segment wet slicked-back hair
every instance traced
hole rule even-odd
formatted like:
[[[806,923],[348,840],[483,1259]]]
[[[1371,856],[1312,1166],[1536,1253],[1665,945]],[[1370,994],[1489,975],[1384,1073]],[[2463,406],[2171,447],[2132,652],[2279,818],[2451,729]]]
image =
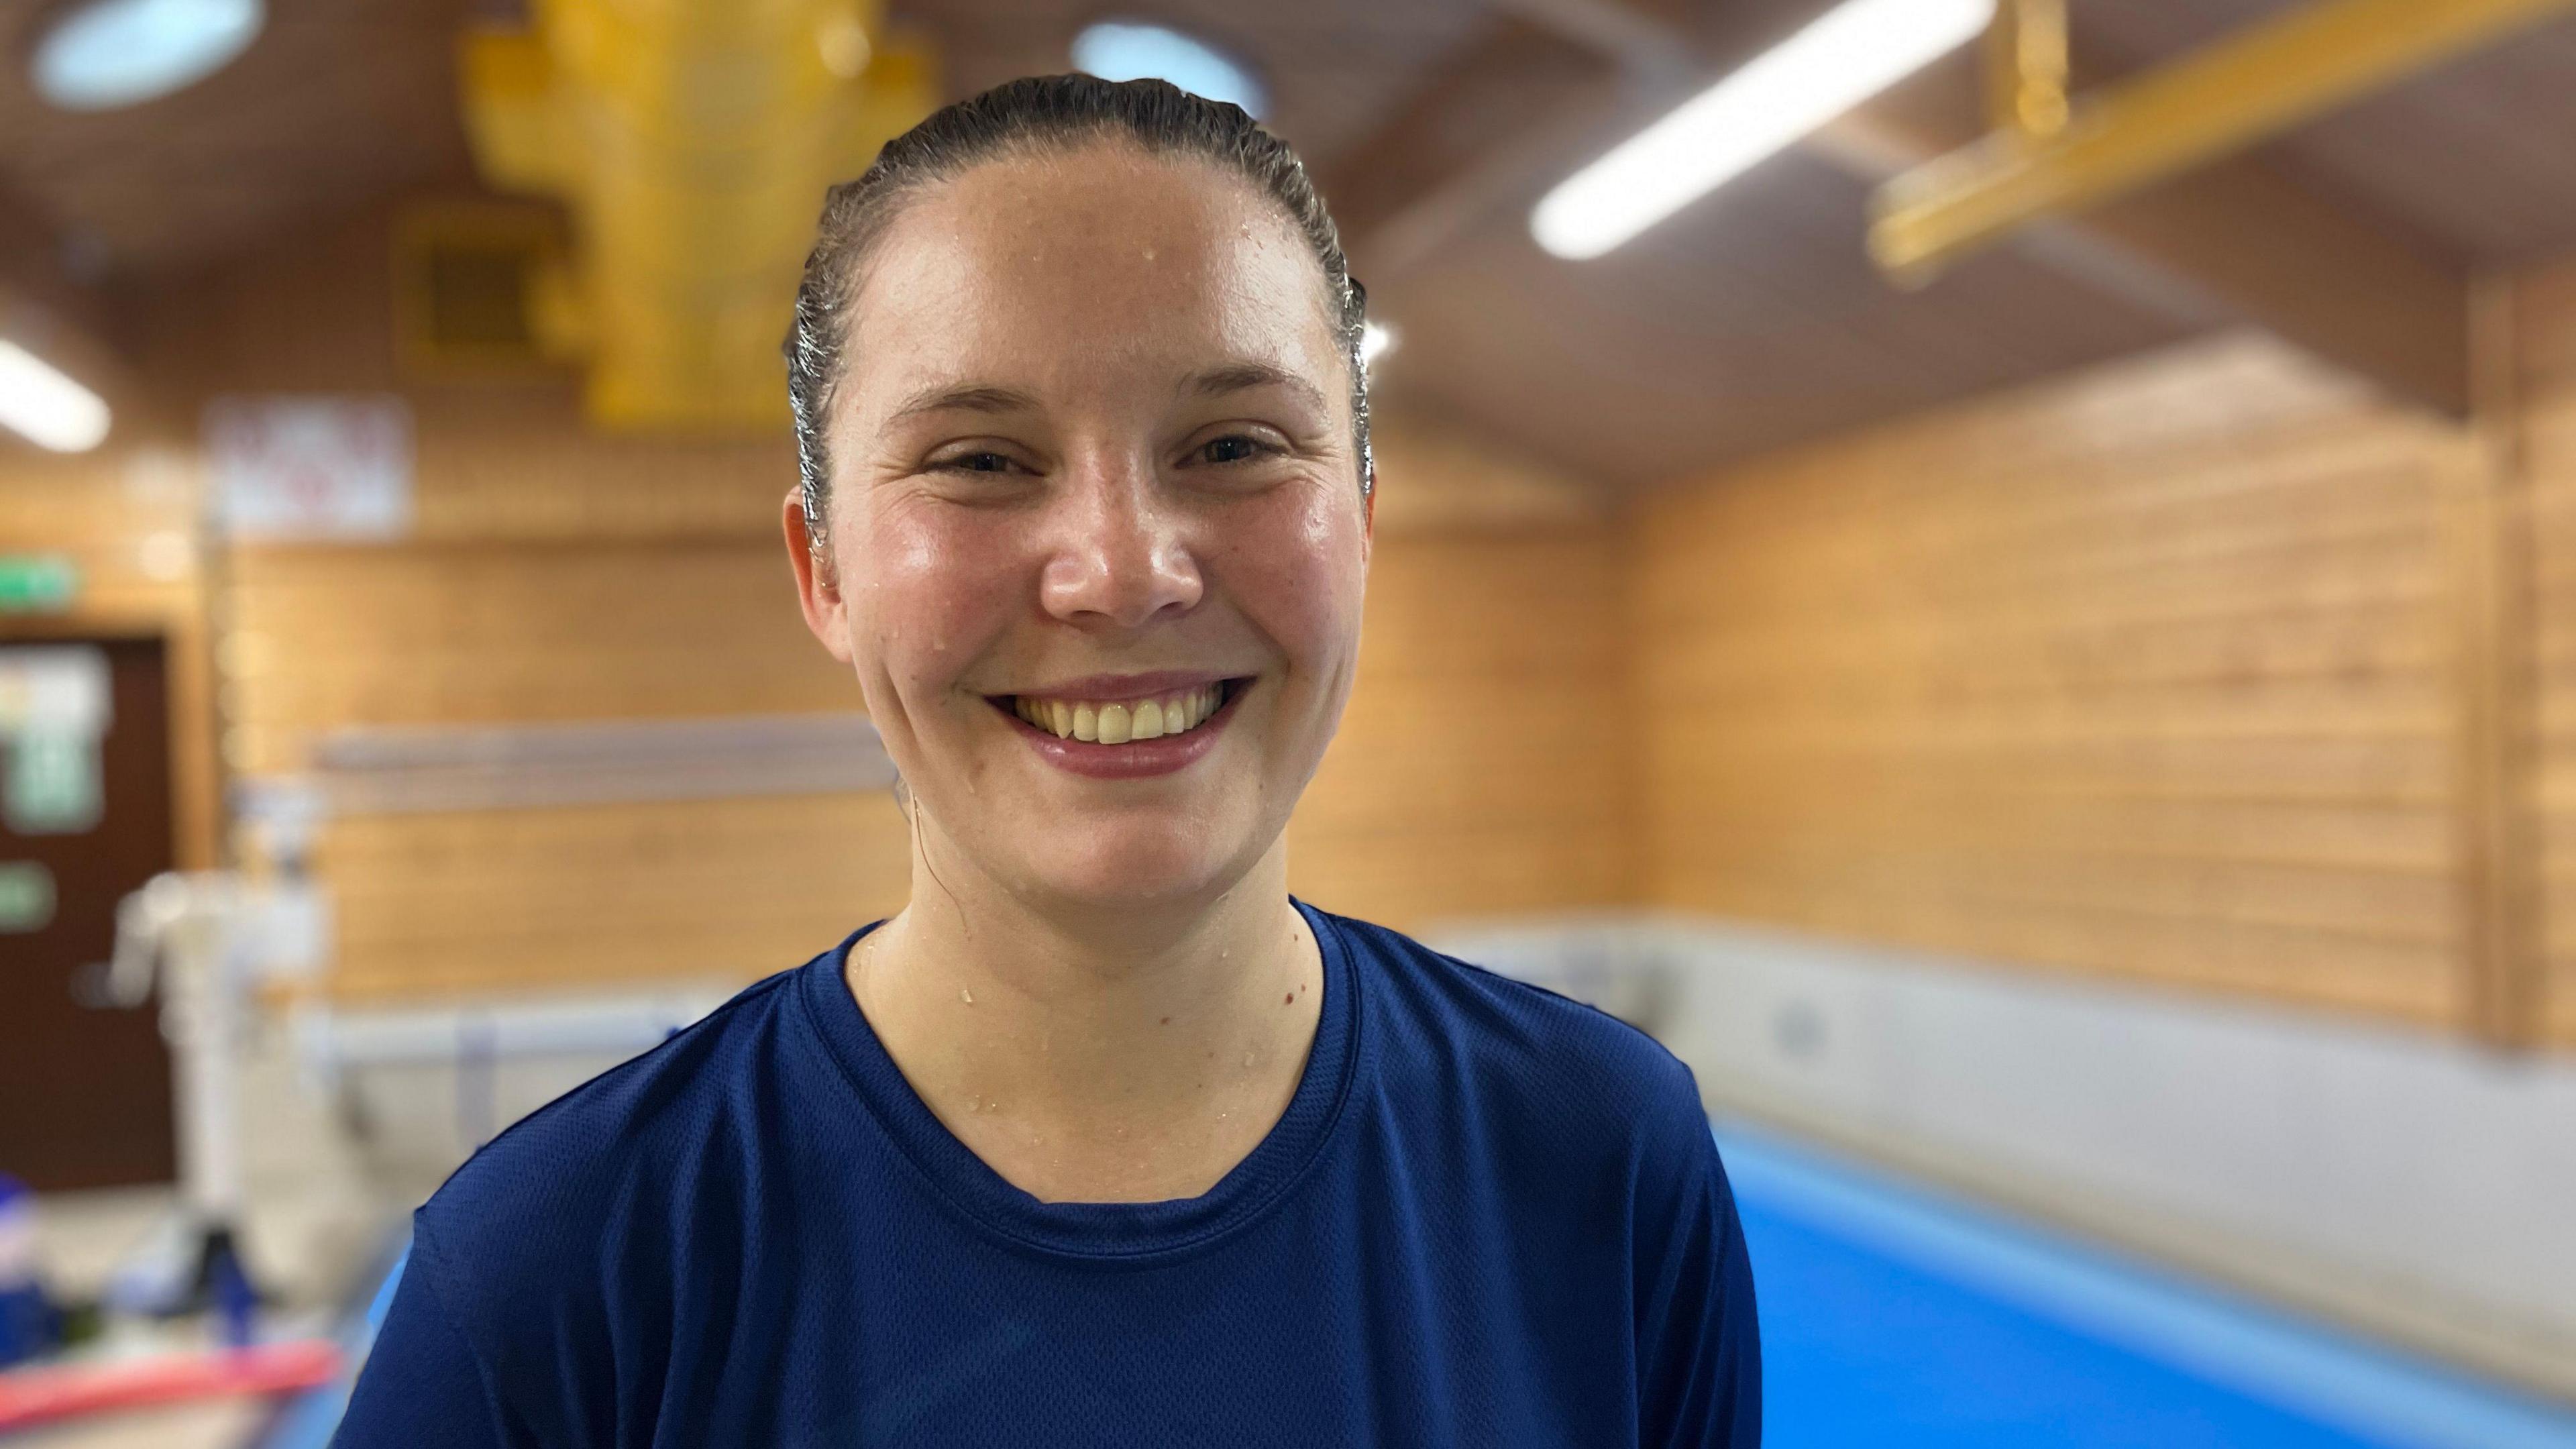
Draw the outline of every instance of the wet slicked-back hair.
[[[1197,158],[1240,176],[1278,204],[1303,236],[1321,269],[1329,313],[1351,373],[1354,441],[1363,491],[1373,486],[1366,374],[1361,350],[1366,290],[1350,277],[1335,225],[1294,150],[1235,105],[1202,98],[1160,80],[1112,81],[1071,74],[1017,79],[945,107],[885,145],[866,173],[829,191],[796,298],[794,318],[784,347],[809,541],[820,557],[825,551],[831,470],[824,431],[832,396],[843,374],[851,307],[865,255],[884,234],[907,196],[927,185],[954,178],[988,160],[1072,149],[1103,140],[1129,143],[1152,155]]]

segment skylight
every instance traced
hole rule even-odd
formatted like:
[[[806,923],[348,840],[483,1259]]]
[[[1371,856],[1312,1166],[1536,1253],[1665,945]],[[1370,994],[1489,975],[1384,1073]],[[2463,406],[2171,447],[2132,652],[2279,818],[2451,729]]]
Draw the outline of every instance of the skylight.
[[[1265,111],[1266,97],[1260,84],[1246,67],[1206,42],[1166,26],[1138,21],[1114,21],[1094,24],[1081,31],[1072,45],[1072,60],[1077,69],[1108,80],[1159,78],[1192,93],[1237,105],[1258,118]]]

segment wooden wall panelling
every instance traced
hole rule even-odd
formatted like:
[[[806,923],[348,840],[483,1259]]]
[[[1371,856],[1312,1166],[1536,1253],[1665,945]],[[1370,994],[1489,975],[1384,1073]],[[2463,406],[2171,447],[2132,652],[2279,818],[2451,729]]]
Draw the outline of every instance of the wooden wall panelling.
[[[708,539],[421,542],[391,546],[262,546],[234,550],[225,664],[238,764],[252,775],[304,770],[318,738],[353,725],[440,725],[849,710],[858,687],[805,633],[779,543],[719,535]],[[339,902],[340,946],[331,989],[352,997],[608,984],[654,978],[751,977],[799,962],[902,894],[901,823],[886,798],[824,795],[362,817],[331,822],[316,862]]]
[[[858,925],[900,906],[908,879],[904,827],[889,797],[871,794],[728,799],[358,818],[334,824],[317,861],[339,904],[340,954],[332,987],[343,996],[415,996],[535,988],[622,987],[653,978],[747,979],[798,964]]]
[[[242,769],[260,773],[303,768],[316,735],[352,725],[485,723],[851,709],[858,687],[814,642],[797,615],[790,570],[779,542],[708,541],[248,548],[235,551],[225,658]]]
[[[1646,504],[1638,521],[1635,605],[1647,760],[1643,818],[1647,900],[1993,959],[2246,992],[2448,1025],[2462,1016],[2452,779],[2457,736],[2444,485],[2461,452],[2454,432],[2385,406],[2281,350],[2238,339],[2125,365],[1754,464]]]
[[[1547,521],[1521,528],[1381,534],[1374,559],[1359,673],[1340,734],[1292,821],[1289,835],[1292,888],[1326,907],[1412,929],[1447,919],[1606,906],[1628,899],[1634,867],[1630,809],[1635,719],[1626,651],[1619,640],[1622,589],[1616,536],[1606,525]]]

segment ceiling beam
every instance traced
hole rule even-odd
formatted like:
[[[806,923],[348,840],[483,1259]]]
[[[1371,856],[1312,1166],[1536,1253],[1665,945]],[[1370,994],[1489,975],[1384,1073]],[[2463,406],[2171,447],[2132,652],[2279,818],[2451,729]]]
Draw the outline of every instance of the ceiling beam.
[[[2015,252],[2192,326],[2255,323],[2410,402],[2456,418],[2470,411],[2468,269],[2393,233],[2386,224],[2305,188],[2256,160],[2239,157],[2079,216],[2053,218],[2009,242]],[[1723,6],[1719,34],[1684,26],[1642,0],[1515,0],[1326,179],[1358,269],[1377,280],[1427,259],[1500,206],[1524,200],[1541,178],[1579,163],[1618,133],[1604,127],[1624,114],[1639,119],[1729,69],[1785,28],[1820,11],[1819,0]],[[1957,149],[1984,130],[1977,86],[1913,85],[1862,108],[1819,134],[1808,148],[1872,183]],[[1689,70],[1641,76],[1629,64],[1655,33]],[[1566,11],[1598,12],[1576,24]]]
[[[2576,0],[2313,0],[2109,87],[2095,86],[2068,106],[2063,0],[2019,0],[1999,10],[1990,34],[2014,44],[1997,70],[2002,81],[2044,96],[2053,112],[2041,123],[2008,109],[1989,135],[1882,189],[1870,241],[1873,254],[1893,273],[1935,268],[2035,215],[2074,213],[2230,156],[2459,55],[2576,9]],[[2053,16],[2055,46],[2019,42],[2042,39],[2041,18]]]
[[[2255,157],[2240,156],[2201,166],[2154,187],[2076,214],[2048,218],[2062,241],[2070,233],[2123,259],[2181,302],[2191,297],[2247,321],[2445,417],[2466,418],[2471,411],[2469,269],[2394,231],[2386,223],[2308,189]],[[1827,128],[1817,149],[1846,161],[1861,147],[1875,154],[1863,179],[1879,180],[1890,161],[1909,170],[1956,151],[1980,135],[1983,125],[1971,109],[1942,107],[1921,93],[1867,106]]]

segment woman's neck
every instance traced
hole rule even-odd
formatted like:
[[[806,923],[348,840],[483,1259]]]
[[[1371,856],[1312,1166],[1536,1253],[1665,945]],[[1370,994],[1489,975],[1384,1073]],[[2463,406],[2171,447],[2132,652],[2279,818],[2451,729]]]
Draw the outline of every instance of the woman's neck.
[[[928,869],[917,832],[913,903],[854,947],[844,974],[869,1023],[915,1091],[949,1129],[1006,1179],[1045,1200],[1148,1201],[1203,1193],[1266,1135],[1293,1096],[1318,1024],[1322,989],[1320,949],[1285,891],[1284,846],[1276,844],[1248,874],[1214,900],[1069,922],[1032,908],[971,869]]]

